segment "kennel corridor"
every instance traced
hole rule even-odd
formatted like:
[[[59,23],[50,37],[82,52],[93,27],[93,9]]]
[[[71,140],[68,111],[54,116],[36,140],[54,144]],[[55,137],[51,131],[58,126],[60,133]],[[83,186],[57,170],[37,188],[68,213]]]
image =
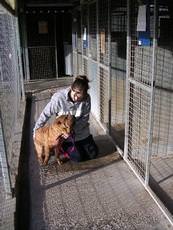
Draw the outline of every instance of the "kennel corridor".
[[[65,5],[65,0],[60,2],[64,4],[63,12],[51,6],[51,1],[47,2],[44,9],[34,1],[28,0],[23,4],[20,0],[17,15],[5,5],[0,5],[0,60],[0,97],[1,101],[0,132],[0,178],[1,194],[0,227],[7,229],[15,224],[15,214],[24,225],[44,229],[64,228],[74,222],[77,228],[96,228],[97,221],[100,228],[125,228],[126,218],[129,219],[129,228],[145,228],[143,220],[148,218],[146,226],[150,228],[170,228],[163,220],[161,215],[152,210],[159,209],[137,183],[142,182],[143,186],[157,203],[172,224],[173,204],[172,174],[173,170],[173,147],[172,143],[173,131],[173,97],[172,80],[173,73],[172,30],[173,14],[172,1],[118,0],[74,1],[69,12]],[[44,105],[54,90],[56,83],[56,77],[63,80],[66,76],[69,81],[78,74],[86,74],[91,82],[90,92],[92,99],[92,112],[97,121],[111,137],[116,145],[119,152],[127,164],[125,170],[124,162],[114,158],[118,155],[112,150],[107,152],[107,148],[112,146],[107,136],[99,134],[96,127],[92,128],[96,139],[103,153],[97,160],[78,165],[68,164],[63,168],[55,166],[52,158],[51,167],[44,169],[39,169],[36,163],[32,148],[29,154],[33,123]],[[147,20],[146,24],[148,33],[140,33],[140,13],[146,11]],[[37,88],[40,93],[33,90],[25,97],[24,83]],[[132,182],[126,181],[131,173],[131,168],[139,181]],[[151,217],[143,203],[149,204],[144,198],[149,199],[151,203],[148,209],[152,206]],[[142,207],[143,219],[136,220],[139,213],[135,205]],[[60,25],[65,17],[69,23],[63,32]],[[31,96],[33,100],[31,112],[29,107],[25,109],[25,101],[31,101]],[[22,127],[24,114],[27,121],[31,115],[31,122]],[[75,212],[80,213],[81,221],[74,218]],[[122,219],[123,227],[118,227],[118,217]],[[22,130],[30,130],[30,135],[26,133],[27,138],[23,135]],[[74,210],[73,197],[78,207]],[[67,222],[65,216],[70,217],[71,222]],[[26,207],[19,210],[20,203]],[[16,212],[16,199],[19,212]],[[112,223],[111,227],[107,225],[108,221]],[[70,189],[76,193],[69,194]],[[62,213],[62,220],[58,221]],[[138,197],[138,188],[141,198]],[[89,206],[92,202],[94,207]],[[111,163],[113,158],[115,162]],[[92,125],[96,124],[95,120]]]
[[[53,157],[49,160],[49,165],[44,167],[39,167],[33,148],[32,135],[32,128],[38,116],[52,94],[56,90],[55,88],[36,93],[32,95],[32,103],[30,99],[30,112],[28,109],[28,120],[25,121],[29,129],[29,133],[26,129],[26,143],[28,143],[23,154],[23,159],[25,170],[23,177],[27,176],[27,180],[23,180],[24,186],[19,187],[25,191],[28,196],[23,198],[25,200],[20,200],[19,223],[18,229],[22,229],[22,226],[28,226],[28,230],[43,230],[47,229],[51,230],[60,229],[142,229],[150,230],[149,229],[167,230],[172,228],[169,223],[153,200],[116,151],[114,146],[109,138],[102,129],[92,117],[90,123],[91,127],[91,131],[100,149],[100,153],[97,159],[79,163],[68,162],[61,166],[57,165]],[[22,210],[20,205],[24,205]]]

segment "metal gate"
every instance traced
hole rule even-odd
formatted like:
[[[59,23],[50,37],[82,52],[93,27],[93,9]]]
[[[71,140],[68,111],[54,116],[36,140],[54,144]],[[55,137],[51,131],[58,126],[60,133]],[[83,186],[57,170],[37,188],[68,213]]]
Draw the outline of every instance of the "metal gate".
[[[149,168],[149,157],[151,150],[151,144],[150,142],[151,138],[152,124],[151,120],[153,115],[153,93],[154,71],[154,63],[155,55],[153,51],[156,47],[153,47],[154,43],[152,45],[150,40],[147,45],[139,45],[139,39],[137,32],[137,23],[140,23],[136,20],[140,20],[138,16],[139,6],[137,2],[133,1],[133,10],[130,6],[130,11],[131,19],[128,26],[129,30],[131,28],[129,39],[128,50],[128,67],[129,69],[127,79],[127,94],[126,101],[128,104],[127,118],[126,123],[126,135],[125,156],[130,162],[138,173],[144,179],[146,184],[148,184]]]
[[[129,4],[129,13],[128,30],[128,60],[127,83],[127,95],[126,99],[127,105],[126,133],[125,140],[125,157],[133,166],[137,172],[143,179],[145,184],[148,185],[149,175],[149,169],[151,153],[152,134],[153,124],[154,89],[155,73],[156,45],[154,33],[153,29],[154,27],[154,19],[149,22],[146,21],[146,26],[150,26],[150,34],[148,38],[144,31],[143,33],[143,28],[138,28],[137,32],[137,27],[143,26],[140,23],[140,13],[143,9],[146,16],[146,11],[148,11],[148,14],[156,17],[153,4],[151,8],[149,1],[147,5],[139,5],[137,1],[131,1]],[[149,23],[153,23],[153,25],[149,25]]]
[[[116,143],[122,151],[124,148],[124,141],[125,119],[125,105],[126,83],[126,46],[127,24],[127,0],[121,0],[119,1],[111,1],[110,18],[111,16],[110,23],[111,49],[111,54],[110,52],[111,60],[110,58],[111,64],[110,68],[111,84],[111,113],[110,120],[111,128],[110,132],[112,137],[116,140]]]
[[[127,68],[126,101],[127,105],[126,122],[125,145],[124,158],[144,185],[160,206],[160,199],[173,215],[173,210],[172,193],[170,188],[173,184],[171,181],[172,173],[172,168],[170,165],[173,159],[172,136],[172,128],[173,124],[172,119],[172,105],[173,101],[172,86],[172,64],[173,60],[171,39],[173,39],[172,32],[168,33],[169,38],[165,39],[165,28],[169,27],[169,31],[172,31],[171,23],[172,23],[172,8],[171,1],[164,2],[150,1],[142,1],[139,5],[139,1],[131,0],[128,5],[128,21]],[[166,209],[162,208],[167,215],[171,222],[170,214]],[[146,24],[142,24],[141,17]],[[160,197],[159,201],[156,197]]]
[[[98,11],[98,35],[99,33],[98,42],[98,58],[99,62],[98,69],[98,73],[100,80],[100,120],[107,128],[109,127],[110,97],[110,70],[109,66],[110,60],[110,26],[109,19],[110,21],[109,13],[110,1],[101,0],[100,2],[99,0]]]
[[[125,87],[126,65],[126,1],[122,0],[117,2],[113,1],[99,0],[101,1],[90,1],[92,2],[82,1],[81,7],[77,9],[77,15],[74,10],[73,21],[73,28],[76,28],[72,35],[75,35],[77,44],[73,43],[73,56],[76,61],[77,58],[77,68],[75,65],[73,68],[77,74],[86,74],[89,78],[91,82],[90,93],[92,97],[92,112],[102,125],[104,129],[108,131],[114,138],[121,133],[121,138],[119,138],[119,143],[121,146],[122,151],[124,147],[124,135],[125,99]]]
[[[125,1],[127,0],[112,1],[99,0],[90,2],[82,1],[81,12],[81,19],[79,22],[77,36],[79,40],[77,47],[82,48],[77,50],[77,58],[79,65],[78,73],[83,74],[87,74],[91,82],[90,92],[92,99],[92,112],[100,123],[111,135],[125,160],[161,208],[169,217],[169,212],[167,212],[160,200],[167,206],[172,213],[172,200],[171,186],[172,170],[171,163],[173,159],[172,131],[173,121],[172,117],[173,109],[172,89],[173,63],[172,47],[173,31],[171,26],[173,22],[173,9],[171,1],[162,1],[144,0],[140,1],[134,0]]]
[[[27,42],[28,53],[29,65],[29,78],[32,79],[44,79],[55,78],[57,74],[57,63],[56,42],[57,42],[56,37],[55,26],[56,24],[55,15],[51,14],[47,12],[41,12],[37,10],[37,11],[33,9],[34,10],[30,10],[26,11],[26,20]]]
[[[49,4],[46,8],[37,7],[37,3],[34,3],[32,7],[28,5],[24,11],[20,13],[20,22],[22,30],[22,34],[23,58],[24,65],[25,75],[26,80],[42,79],[46,79],[55,78],[59,77],[72,75],[72,41],[71,32],[72,34],[71,25],[71,12],[64,10],[60,10],[52,8]]]

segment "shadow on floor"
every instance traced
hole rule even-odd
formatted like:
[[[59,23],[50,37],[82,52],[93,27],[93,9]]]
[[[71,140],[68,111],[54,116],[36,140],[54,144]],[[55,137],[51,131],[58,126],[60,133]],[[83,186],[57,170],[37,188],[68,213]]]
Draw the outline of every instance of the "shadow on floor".
[[[154,192],[159,198],[162,202],[172,215],[173,215],[173,201],[172,199],[169,195],[158,183],[150,174],[150,179],[149,184],[151,188]]]
[[[116,148],[112,142],[111,142],[110,138],[106,135],[98,135],[100,136],[95,136],[94,139],[99,149],[99,156],[97,157],[100,157],[116,152]]]

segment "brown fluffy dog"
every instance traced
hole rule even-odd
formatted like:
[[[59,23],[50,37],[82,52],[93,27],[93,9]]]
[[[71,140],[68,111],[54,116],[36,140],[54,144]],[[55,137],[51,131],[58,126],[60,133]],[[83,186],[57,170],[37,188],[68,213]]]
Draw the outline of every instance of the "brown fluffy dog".
[[[59,159],[60,153],[61,144],[62,144],[64,138],[62,137],[68,137],[70,134],[72,130],[74,122],[74,117],[70,115],[62,115],[58,117],[57,117],[53,123],[49,125],[47,124],[43,127],[40,128],[35,131],[34,143],[37,157],[39,161],[40,164],[46,165],[48,162],[51,150],[54,149],[57,158],[57,162],[61,165],[61,160]]]

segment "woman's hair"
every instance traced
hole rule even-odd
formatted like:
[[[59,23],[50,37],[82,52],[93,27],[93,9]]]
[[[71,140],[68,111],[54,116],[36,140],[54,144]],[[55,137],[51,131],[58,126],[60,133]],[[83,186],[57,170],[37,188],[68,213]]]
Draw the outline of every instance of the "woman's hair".
[[[78,75],[75,79],[71,86],[72,90],[73,89],[77,88],[83,91],[85,93],[83,94],[87,94],[87,92],[89,88],[89,78],[88,80],[87,76],[83,75]]]

